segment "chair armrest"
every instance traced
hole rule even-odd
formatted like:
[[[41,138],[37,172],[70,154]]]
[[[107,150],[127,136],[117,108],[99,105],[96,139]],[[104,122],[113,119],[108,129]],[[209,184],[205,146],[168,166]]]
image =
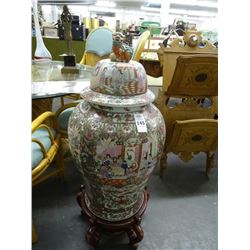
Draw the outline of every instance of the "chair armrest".
[[[48,131],[51,142],[52,145],[54,141],[54,137],[50,128],[45,124],[41,124],[38,128],[44,128]]]
[[[55,114],[52,112],[49,111],[45,112],[39,116],[33,121],[32,122],[31,129],[32,131],[31,130],[32,133],[47,119],[51,117],[54,117],[54,122],[55,120]]]

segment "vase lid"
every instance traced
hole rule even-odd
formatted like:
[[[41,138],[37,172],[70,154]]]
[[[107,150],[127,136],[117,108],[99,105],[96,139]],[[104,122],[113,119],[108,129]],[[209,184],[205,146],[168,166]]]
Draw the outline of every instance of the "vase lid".
[[[130,60],[129,62],[116,62],[109,59],[104,59],[97,63],[91,77],[90,86],[84,89],[81,93],[82,98],[91,103],[112,107],[139,106],[148,104],[153,102],[155,97],[152,91],[147,88],[147,76],[144,67],[138,62]]]

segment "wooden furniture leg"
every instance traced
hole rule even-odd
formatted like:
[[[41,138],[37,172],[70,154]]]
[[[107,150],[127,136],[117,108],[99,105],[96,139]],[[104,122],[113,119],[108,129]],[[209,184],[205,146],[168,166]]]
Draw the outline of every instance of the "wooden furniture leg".
[[[166,143],[165,143],[163,151],[160,162],[160,176],[162,179],[164,171],[167,167],[167,156]]]
[[[32,224],[32,244],[36,243],[38,239],[36,231],[33,222]]]
[[[137,244],[144,238],[144,233],[140,225],[138,224],[133,225],[128,231],[127,229],[127,234],[129,238],[129,243],[133,248],[137,248]]]
[[[89,222],[90,222],[90,226],[86,234],[85,238],[86,240],[90,245],[95,247],[99,242],[100,240],[100,232],[99,232],[97,227],[95,225],[94,221],[90,219]]]
[[[207,155],[206,164],[206,175],[208,175],[210,171],[213,167],[214,153],[210,152],[207,152],[206,155]]]

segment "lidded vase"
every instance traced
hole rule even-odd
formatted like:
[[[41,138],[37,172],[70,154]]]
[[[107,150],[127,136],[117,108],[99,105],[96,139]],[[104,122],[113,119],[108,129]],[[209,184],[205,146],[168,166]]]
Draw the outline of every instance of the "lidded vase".
[[[155,167],[160,163],[160,159],[165,139],[165,125],[164,120],[160,112],[152,103],[154,100],[154,94],[148,89],[146,73],[142,65],[137,61],[121,62],[113,61],[106,59],[98,62],[93,71],[91,79],[90,86],[84,89],[81,93],[82,101],[76,107],[70,116],[68,130],[68,137],[70,149],[84,180],[86,193],[84,198],[89,210],[96,216],[104,220],[111,221],[120,221],[131,217],[136,214],[142,205],[144,195],[144,189],[150,175]]]

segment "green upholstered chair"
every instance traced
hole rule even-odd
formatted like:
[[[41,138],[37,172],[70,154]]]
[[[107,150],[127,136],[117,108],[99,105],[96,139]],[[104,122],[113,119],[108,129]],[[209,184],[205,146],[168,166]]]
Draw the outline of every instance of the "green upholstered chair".
[[[68,152],[69,152],[68,143],[68,135],[67,131],[69,118],[76,105],[78,105],[79,102],[81,102],[81,99],[74,101],[66,104],[62,106],[57,110],[55,114],[57,122],[57,127],[59,132],[61,136],[61,146],[63,154],[65,157],[65,159]]]
[[[102,59],[108,58],[112,51],[112,46],[113,42],[112,35],[112,30],[106,27],[100,27],[91,31],[88,36],[86,41],[85,50],[81,61],[79,62],[82,64],[93,66],[95,66],[97,62],[101,60]]]
[[[59,131],[62,137],[62,139],[65,138],[67,138],[67,131],[69,118],[71,114],[75,107],[76,106],[81,102],[81,99],[74,101],[66,104],[62,106],[57,110],[55,114],[57,122],[58,131]]]

